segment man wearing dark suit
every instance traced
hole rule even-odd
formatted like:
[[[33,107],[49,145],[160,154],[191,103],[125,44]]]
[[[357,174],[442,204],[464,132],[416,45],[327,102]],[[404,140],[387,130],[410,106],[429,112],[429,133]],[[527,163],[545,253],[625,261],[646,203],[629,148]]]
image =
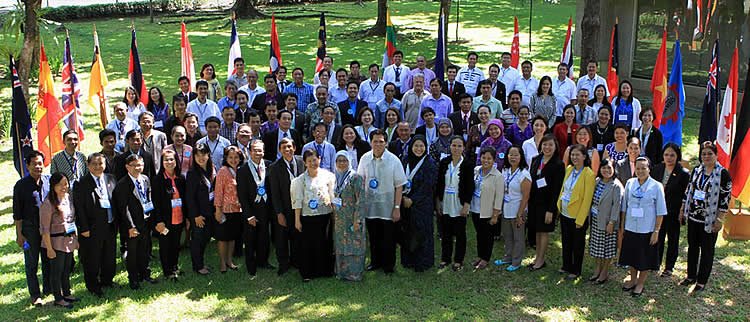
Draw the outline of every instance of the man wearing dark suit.
[[[265,88],[266,92],[256,95],[250,107],[258,111],[261,117],[261,121],[267,121],[267,118],[265,114],[266,102],[271,99],[277,102],[277,106],[282,106],[282,94],[277,90],[277,86],[275,76],[271,74],[269,74],[264,77]]]
[[[250,160],[242,165],[237,172],[237,190],[238,198],[242,206],[244,222],[245,258],[247,270],[251,276],[255,276],[257,267],[266,268],[274,268],[267,262],[270,244],[268,226],[269,215],[271,210],[268,189],[268,167],[271,162],[263,159],[264,149],[262,141],[251,141]]]
[[[292,179],[305,171],[305,165],[300,156],[295,156],[296,147],[294,141],[288,138],[281,140],[278,148],[283,156],[269,166],[269,181],[272,211],[272,216],[277,260],[279,265],[278,275],[282,275],[289,269],[290,265],[298,267],[298,263],[299,255],[298,236],[294,227],[295,218],[295,214],[292,208],[290,192],[290,184]]]
[[[290,129],[292,121],[292,112],[285,110],[281,110],[278,115],[278,120],[279,127],[277,130],[269,132],[264,135],[262,140],[265,146],[264,158],[267,160],[274,161],[281,157],[281,154],[279,153],[277,148],[280,141],[285,137],[290,138],[294,141],[295,145],[300,147],[304,144],[301,135],[298,131]]]
[[[410,127],[408,122],[402,120],[397,126],[396,130],[397,134],[394,138],[388,145],[387,149],[401,160],[405,159],[408,153],[408,146],[410,142],[411,138],[411,132]]]
[[[472,112],[472,98],[468,95],[462,95],[459,99],[459,106],[460,110],[451,113],[448,117],[453,127],[454,135],[462,136],[466,140],[470,128],[474,125],[480,122],[476,113]]]
[[[456,77],[458,72],[458,67],[454,65],[449,65],[446,70],[446,75],[448,79],[445,81],[445,85],[442,88],[441,92],[446,95],[450,97],[453,102],[454,110],[458,105],[458,98],[460,94],[466,93],[465,87],[461,82],[456,81]]]
[[[114,189],[116,185],[116,181],[113,175],[104,173],[106,158],[102,153],[95,153],[88,157],[87,162],[89,173],[75,183],[73,191],[74,206],[77,214],[76,222],[79,233],[79,254],[83,268],[85,284],[88,291],[99,297],[103,296],[101,286],[112,286],[116,268],[116,219],[111,204]]]
[[[126,262],[130,287],[135,290],[140,288],[140,281],[148,281],[152,283],[158,282],[152,278],[148,269],[148,262],[150,250],[150,235],[151,231],[148,220],[153,210],[150,182],[149,178],[142,174],[145,162],[143,158],[136,154],[130,154],[126,160],[127,174],[118,181],[113,193],[113,205],[119,222],[120,234],[127,236],[127,251]]]
[[[354,81],[348,81],[346,90],[348,95],[347,100],[338,103],[338,107],[341,114],[341,124],[343,125],[350,124],[356,126],[361,125],[361,123],[357,118],[359,111],[365,107],[368,107],[368,104],[364,101],[358,99],[358,83]]]
[[[114,160],[114,171],[115,177],[118,181],[127,175],[126,162],[127,157],[132,154],[139,154],[144,161],[144,166],[142,172],[144,175],[150,178],[155,176],[154,163],[152,154],[142,149],[142,136],[140,132],[136,130],[131,130],[126,135],[126,148],[124,152],[116,156]]]
[[[101,153],[105,156],[106,167],[103,173],[114,174],[114,160],[116,156],[120,154],[114,148],[116,144],[117,140],[117,133],[110,129],[104,129],[99,133],[100,143],[102,147]]]
[[[180,88],[180,92],[174,96],[177,96],[183,98],[187,98],[186,102],[189,102],[195,99],[197,99],[197,93],[195,92],[190,91],[190,80],[187,76],[182,76],[178,78],[178,84]]]
[[[235,122],[242,124],[244,123],[248,123],[250,119],[250,115],[253,111],[257,113],[257,111],[252,110],[248,105],[248,94],[239,90],[235,96],[235,100],[237,107],[235,110]]]
[[[490,84],[492,89],[492,93],[491,95],[500,101],[503,107],[503,110],[507,109],[506,88],[505,84],[498,80],[500,68],[497,64],[492,64],[489,68],[489,76],[488,81]],[[481,89],[482,88],[478,87],[474,96],[481,96]]]
[[[142,145],[143,149],[151,154],[153,158],[154,169],[154,173],[158,172],[161,167],[161,152],[167,144],[167,139],[166,134],[153,128],[154,122],[154,116],[151,112],[147,111],[140,114],[138,121],[142,136]]]

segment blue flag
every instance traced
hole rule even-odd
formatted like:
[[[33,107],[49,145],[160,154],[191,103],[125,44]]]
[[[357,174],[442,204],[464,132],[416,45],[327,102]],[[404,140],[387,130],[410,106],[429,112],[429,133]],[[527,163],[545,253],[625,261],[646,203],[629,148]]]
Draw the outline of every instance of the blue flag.
[[[716,39],[713,46],[711,62],[708,75],[708,80],[701,118],[699,133],[699,138],[698,142],[715,141],[718,129],[717,128],[717,104],[719,97],[719,76],[720,72],[718,67],[719,65],[719,40]]]
[[[443,17],[444,19],[442,12],[439,16],[438,36],[437,40],[436,53],[434,69],[435,74],[437,79],[444,82],[444,74],[445,68],[444,64],[445,52],[445,27]]]
[[[14,166],[21,177],[28,175],[28,170],[26,167],[25,156],[33,150],[31,135],[31,131],[32,125],[29,112],[22,89],[21,84],[12,54],[10,57],[10,67],[12,75],[11,79],[13,88],[12,101],[12,125],[11,132],[13,140],[13,148]]]
[[[659,129],[663,135],[663,140],[664,144],[672,142],[682,147],[682,123],[684,116],[685,95],[682,76],[682,64],[679,39],[675,43],[675,57],[673,63],[668,85],[668,91],[662,116],[661,122]]]

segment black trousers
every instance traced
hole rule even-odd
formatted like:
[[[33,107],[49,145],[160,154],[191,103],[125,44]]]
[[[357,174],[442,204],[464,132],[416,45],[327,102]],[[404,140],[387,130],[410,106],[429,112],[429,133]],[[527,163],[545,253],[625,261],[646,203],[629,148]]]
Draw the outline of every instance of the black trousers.
[[[525,224],[527,243],[531,248],[536,248],[536,230],[534,224],[531,224],[527,222],[526,226]]]
[[[492,229],[500,225],[500,221],[495,225],[490,225],[490,218],[480,218],[479,213],[471,213],[473,225],[476,231],[477,245],[477,253],[479,258],[485,261],[490,262],[494,243],[494,241]]]
[[[245,246],[245,261],[248,273],[252,275],[256,274],[257,266],[267,264],[267,260],[269,251],[269,238],[267,207],[264,205],[256,207],[253,211],[256,218],[256,225],[252,226],[244,219],[244,224],[243,234]]]
[[[55,301],[61,301],[63,298],[71,295],[70,276],[72,267],[73,255],[72,251],[70,253],[59,251],[55,251],[56,257],[50,260],[50,270],[51,274],[50,281]]]
[[[27,285],[31,299],[42,298],[42,293],[40,290],[39,280],[37,276],[39,265],[40,255],[41,257],[42,285],[45,293],[50,291],[52,287],[50,283],[50,261],[47,256],[46,249],[41,247],[41,238],[38,232],[35,234],[25,230],[21,233],[26,237],[29,247],[23,251],[24,255],[25,272]]]
[[[666,247],[667,247],[666,254],[665,270],[673,270],[678,256],[679,246],[680,228],[681,230],[678,214],[672,214],[664,217],[658,237],[658,253],[660,264],[664,258],[664,254],[665,240],[667,240]]]
[[[391,219],[366,219],[366,225],[370,235],[370,252],[371,256],[370,265],[376,268],[381,268],[388,273],[393,272],[396,260],[396,225]]]
[[[165,222],[165,226],[169,231],[166,235],[160,234],[159,237],[159,255],[163,273],[165,276],[172,275],[178,268],[179,249],[181,236],[185,225],[184,224],[172,225]]]
[[[459,216],[457,217],[451,217],[447,215],[441,215],[444,235],[441,242],[442,246],[441,261],[446,263],[451,262],[451,255],[453,255],[453,263],[463,263],[466,251],[466,217]],[[454,236],[455,238],[455,254],[453,251]]]
[[[561,220],[561,230],[562,252],[563,262],[562,269],[570,274],[579,275],[581,274],[585,247],[585,238],[588,225],[588,217],[581,228],[576,228],[575,219],[569,218],[564,216],[560,216]]]
[[[332,250],[329,246],[331,245],[328,239],[328,231],[331,218],[331,214],[307,216],[300,216],[302,227],[301,238],[302,236],[301,246],[302,256],[300,272],[303,279],[308,279],[331,276],[333,267],[332,256]]]
[[[212,234],[212,227],[213,218],[206,218],[204,221],[204,227],[199,227],[196,225],[194,220],[191,220],[191,257],[192,267],[194,271],[199,271],[205,267],[205,251],[207,246],[210,241]]]
[[[709,233],[705,232],[703,223],[699,223],[688,220],[688,246],[687,279],[697,279],[697,284],[706,284],[712,270],[715,248],[715,244],[718,236],[718,232],[714,233]]]
[[[116,272],[116,253],[117,245],[116,232],[114,227],[109,227],[109,231],[97,232],[97,233],[106,236],[97,236],[98,238],[91,237],[87,238],[79,235],[79,257],[83,268],[84,280],[88,291],[97,292],[101,290],[101,285],[111,283]]]
[[[128,273],[128,278],[130,282],[138,282],[150,276],[148,265],[150,249],[149,250],[151,236],[150,235],[150,231],[146,230],[145,232],[141,232],[135,237],[127,239],[127,248],[126,265]]]
[[[276,250],[276,257],[279,265],[279,269],[288,269],[290,266],[299,267],[299,248],[298,244],[299,238],[297,231],[294,227],[295,220],[294,215],[284,216],[286,221],[286,227],[279,225],[277,215],[271,215],[269,220],[273,222],[274,232],[274,242]]]

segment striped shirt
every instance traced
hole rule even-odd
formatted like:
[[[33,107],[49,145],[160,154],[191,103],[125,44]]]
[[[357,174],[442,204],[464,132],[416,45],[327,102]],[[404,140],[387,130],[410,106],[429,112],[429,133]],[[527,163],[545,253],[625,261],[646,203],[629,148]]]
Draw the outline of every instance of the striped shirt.
[[[462,67],[458,72],[456,80],[464,85],[467,93],[474,97],[476,93],[479,82],[485,79],[483,72],[479,69],[475,68],[470,69],[467,67]]]

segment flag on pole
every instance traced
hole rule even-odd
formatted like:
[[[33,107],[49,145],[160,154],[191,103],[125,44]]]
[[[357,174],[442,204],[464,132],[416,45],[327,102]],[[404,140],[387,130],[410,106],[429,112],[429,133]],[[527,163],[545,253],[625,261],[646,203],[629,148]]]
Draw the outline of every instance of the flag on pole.
[[[611,36],[609,55],[608,67],[607,80],[607,86],[610,92],[610,97],[617,97],[619,88],[619,83],[617,71],[619,63],[618,62],[618,23],[615,23],[612,29]]]
[[[181,25],[181,75],[187,77],[190,81],[190,90],[192,90],[195,82],[195,73],[193,56],[192,51],[187,32],[185,23],[182,20]]]
[[[697,1],[695,9],[697,20],[696,26],[693,31],[693,41],[700,40],[703,38],[702,12],[702,0],[695,0]]]
[[[654,126],[659,127],[661,123],[661,120],[665,105],[665,100],[667,96],[667,58],[666,43],[667,31],[664,27],[662,41],[653,72],[650,87],[650,89],[653,95],[652,105],[655,113],[654,118]]]
[[[272,15],[271,36],[270,52],[269,63],[271,73],[275,73],[282,64],[280,49],[280,47],[277,30],[275,20],[275,15]]]
[[[134,26],[132,26],[132,32],[131,47],[129,59],[128,78],[129,76],[130,85],[134,87],[139,94],[141,103],[142,102],[145,106],[148,102],[148,92],[142,72],[141,65],[138,52],[136,38],[136,32]]]
[[[514,16],[514,36],[512,41],[511,52],[511,67],[518,68],[520,57],[520,46],[519,29],[517,16]]]
[[[736,135],[734,142],[730,168],[729,169],[730,174],[733,179],[732,192],[732,196],[745,205],[750,205],[750,169],[747,165],[750,160],[750,98],[746,94],[750,89],[750,82],[745,81],[745,90],[743,94],[742,104],[737,118]]]
[[[716,140],[717,126],[717,121],[716,117],[719,92],[719,61],[719,41],[716,39],[713,46],[711,63],[709,69],[707,87],[702,112],[698,140],[699,144],[706,141],[712,142]]]
[[[386,13],[386,32],[385,45],[383,57],[382,62],[382,69],[384,69],[388,66],[392,64],[394,54],[396,50],[396,36],[395,29],[393,25],[391,19],[390,12],[387,8]]]
[[[31,131],[32,125],[29,112],[22,89],[20,80],[15,66],[15,62],[12,55],[10,55],[10,68],[12,75],[11,81],[13,89],[12,96],[12,122],[11,133],[13,140],[13,149],[14,165],[21,178],[28,174],[25,161],[25,156],[33,150],[31,135]]]
[[[104,128],[109,122],[109,117],[104,90],[108,83],[108,79],[106,73],[103,62],[102,63],[98,37],[94,26],[94,56],[91,68],[91,73],[89,87],[89,102],[94,107],[99,107],[100,121],[101,128]],[[98,98],[98,103],[94,100],[94,96]]]
[[[572,16],[569,20],[568,27],[562,53],[561,56],[560,63],[565,63],[568,67],[568,78],[574,79],[573,67],[573,63],[572,42],[573,42],[572,35]]]
[[[684,109],[685,97],[682,74],[682,63],[679,40],[675,40],[675,56],[673,62],[668,86],[668,90],[663,113],[659,128],[662,133],[664,143],[672,142],[682,147],[682,123],[685,113]]]
[[[230,39],[230,46],[228,62],[228,76],[233,76],[236,72],[234,66],[234,59],[242,57],[240,44],[238,35],[236,27],[236,21],[233,17],[232,22],[232,27]]]
[[[734,140],[735,128],[735,124],[734,120],[736,113],[738,82],[738,72],[739,68],[738,61],[738,49],[734,48],[730,72],[727,86],[724,94],[718,126],[717,137],[718,162],[724,167],[729,169],[731,160],[732,144]]]
[[[52,75],[44,48],[44,44],[41,44],[37,108],[36,113],[38,141],[39,151],[45,155],[45,167],[49,165],[52,156],[64,148],[62,137],[62,132],[59,124],[63,116],[63,111],[58,100],[55,95]]]
[[[323,60],[326,55],[326,35],[325,18],[324,13],[321,13],[319,29],[318,36],[316,60],[316,64],[315,73],[317,74],[323,67]]]
[[[79,102],[80,91],[79,84],[75,71],[73,62],[69,36],[67,34],[64,48],[62,72],[62,107],[65,115],[64,122],[68,130],[75,130],[78,134],[80,140],[83,141],[84,137],[82,115]]]
[[[437,39],[436,52],[434,70],[437,79],[444,82],[445,62],[445,50],[446,46],[445,39],[446,39],[445,34],[446,30],[444,20],[444,15],[442,12],[439,16],[438,34]]]

